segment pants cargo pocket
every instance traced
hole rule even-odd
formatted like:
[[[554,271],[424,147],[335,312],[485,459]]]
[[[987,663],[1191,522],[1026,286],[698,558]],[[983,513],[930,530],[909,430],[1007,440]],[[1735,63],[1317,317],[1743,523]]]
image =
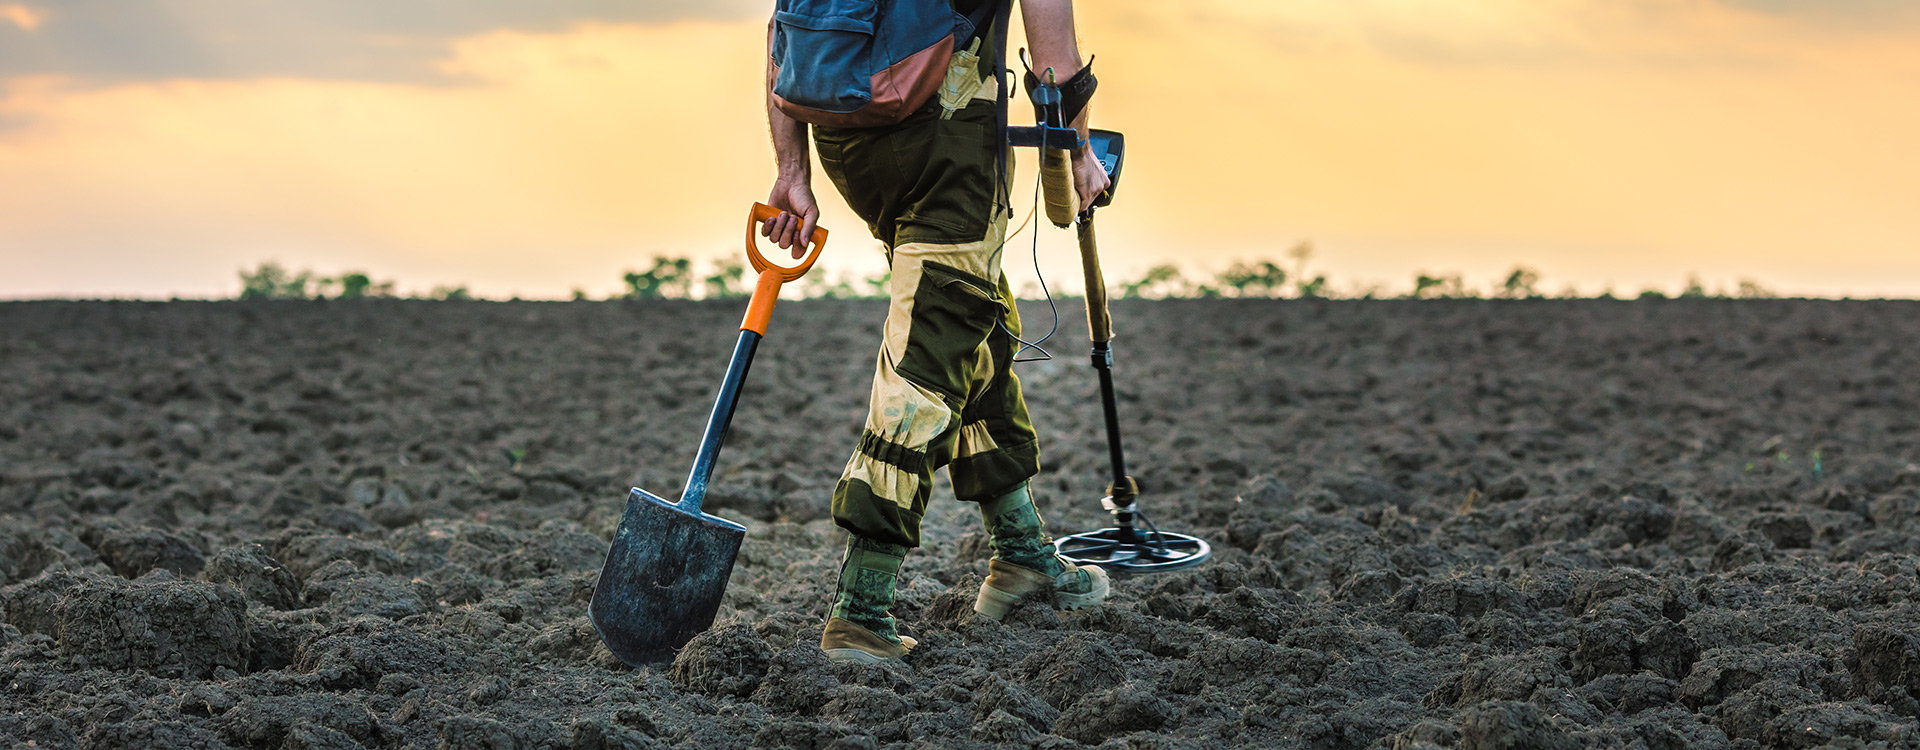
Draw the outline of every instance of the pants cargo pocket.
[[[915,294],[908,338],[896,371],[903,377],[946,396],[956,408],[965,402],[970,388],[970,366],[978,349],[999,321],[1004,309],[990,282],[954,268],[927,260],[922,265],[920,281]]]

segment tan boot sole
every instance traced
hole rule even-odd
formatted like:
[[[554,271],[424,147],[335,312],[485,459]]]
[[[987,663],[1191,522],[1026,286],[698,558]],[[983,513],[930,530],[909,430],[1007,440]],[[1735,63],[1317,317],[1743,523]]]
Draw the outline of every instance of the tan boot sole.
[[[1077,594],[1055,590],[1055,607],[1062,610],[1076,610],[1095,605],[1109,597],[1111,589],[1109,575],[1104,569],[1097,566],[1087,565],[1079,568],[1088,572],[1093,584],[1092,588],[1089,592]]]
[[[990,574],[978,593],[974,609],[977,613],[1000,622],[1027,594],[1052,585],[1052,579],[1037,571],[997,560],[990,561]],[[1076,594],[1055,590],[1053,596],[1055,609],[1076,610],[1091,606],[1105,600],[1110,594],[1110,582],[1107,572],[1096,566],[1077,566],[1082,570],[1086,570],[1093,582],[1093,588],[1089,592]]]
[[[897,646],[861,626],[837,617],[831,618],[823,632],[821,646],[829,661],[860,664],[873,664],[885,661],[900,661],[918,643],[915,639],[902,635]]]

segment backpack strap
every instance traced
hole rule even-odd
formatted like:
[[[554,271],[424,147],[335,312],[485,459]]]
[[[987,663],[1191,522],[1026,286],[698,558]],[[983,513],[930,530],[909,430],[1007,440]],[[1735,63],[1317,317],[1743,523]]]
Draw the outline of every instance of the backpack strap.
[[[1010,10],[1012,0],[984,0],[970,12],[962,15],[968,19],[973,29],[967,39],[955,39],[955,49],[961,49],[967,47],[973,39],[985,37],[990,25],[998,15],[1002,6]]]
[[[1010,221],[1013,214],[1011,206],[1011,187],[1008,183],[1009,175],[1008,155],[1011,149],[1009,139],[1009,90],[1015,83],[1007,66],[1007,41],[1013,0],[986,0],[975,12],[987,11],[991,14],[990,31],[993,35],[994,51],[992,64],[996,85],[995,113],[998,145],[996,176],[996,193],[1003,193],[1000,200],[994,201],[994,213],[1005,210]],[[989,216],[990,223],[998,216]]]

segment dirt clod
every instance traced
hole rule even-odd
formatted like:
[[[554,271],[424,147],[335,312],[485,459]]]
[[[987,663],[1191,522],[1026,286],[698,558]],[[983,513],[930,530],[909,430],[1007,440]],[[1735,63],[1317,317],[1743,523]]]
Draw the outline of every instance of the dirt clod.
[[[55,611],[60,652],[77,663],[97,668],[140,670],[163,676],[206,678],[221,670],[238,671],[246,668],[250,639],[245,603],[236,589],[197,581],[127,582],[105,577],[88,581],[64,593]]]

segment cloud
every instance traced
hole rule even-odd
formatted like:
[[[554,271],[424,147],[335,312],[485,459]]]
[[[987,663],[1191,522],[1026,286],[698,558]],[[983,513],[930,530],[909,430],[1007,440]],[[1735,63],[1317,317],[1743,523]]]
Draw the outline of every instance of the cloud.
[[[1294,57],[1323,58],[1330,55],[1382,55],[1417,66],[1519,68],[1625,65],[1668,68],[1776,66],[1784,53],[1836,41],[1881,42],[1908,37],[1920,20],[1920,4],[1909,0],[1459,0],[1442,4],[1409,0],[1191,0],[1175,4],[1148,0],[1110,0],[1124,9],[1126,24],[1156,33],[1200,27],[1216,45],[1247,43]]]
[[[445,81],[450,77],[435,64],[446,57],[453,39],[496,30],[550,32],[585,23],[661,24],[696,19],[739,19],[767,12],[765,0],[416,0],[325,0],[63,0],[54,8],[43,2],[0,4],[0,33],[0,78],[39,75],[63,76],[94,83],[181,79],[301,78],[424,82]]]
[[[0,19],[11,23],[21,31],[32,32],[45,20],[45,12],[20,4],[2,4],[0,8]]]
[[[1739,9],[1777,15],[1797,17],[1824,23],[1856,28],[1876,28],[1890,22],[1907,22],[1920,21],[1920,10],[1909,0],[1721,0],[1722,4]]]

